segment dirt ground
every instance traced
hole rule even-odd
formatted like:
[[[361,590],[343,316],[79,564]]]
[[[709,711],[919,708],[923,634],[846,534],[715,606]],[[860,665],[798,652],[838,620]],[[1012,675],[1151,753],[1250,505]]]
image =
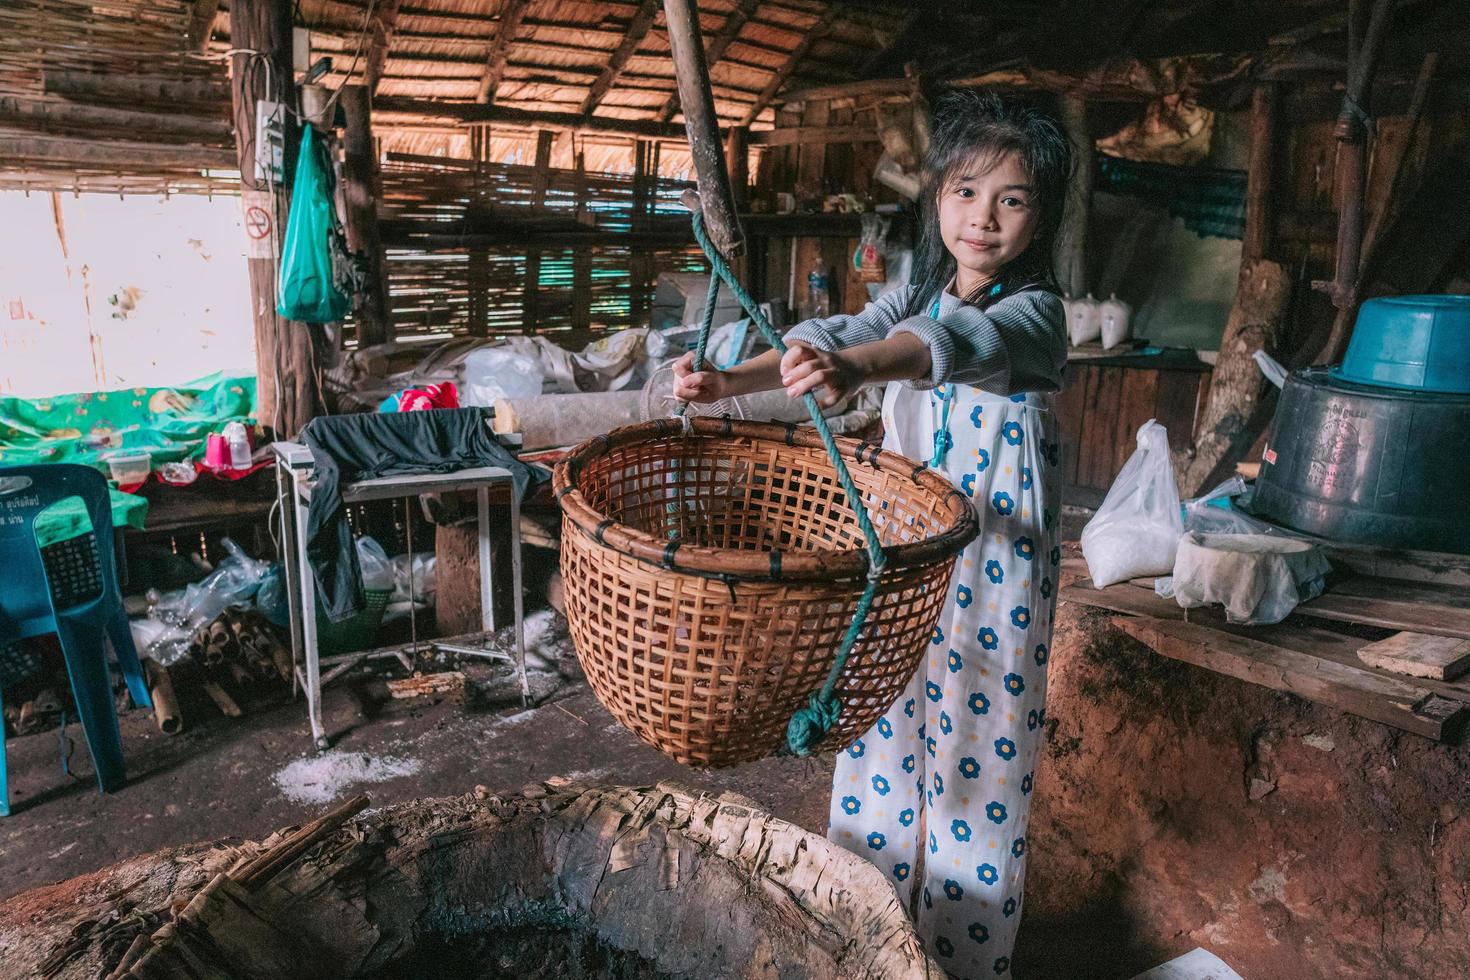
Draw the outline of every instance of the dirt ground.
[[[1014,970],[1022,980],[1123,979],[1197,946],[1208,947],[1248,980],[1470,977],[1470,822],[1462,819],[1470,784],[1466,753],[1156,656],[1110,626],[1107,616],[1064,603],[1053,648],[1048,752],[1038,772],[1024,921]],[[13,817],[0,822],[0,898],[134,856],[189,841],[258,837],[321,812],[326,801],[362,791],[379,803],[468,792],[478,784],[500,794],[552,776],[635,786],[672,778],[692,787],[743,793],[777,815],[818,832],[825,828],[831,762],[773,759],[711,774],[683,768],[644,746],[615,723],[576,675],[571,660],[561,660],[562,685],[548,701],[528,712],[514,702],[378,701],[350,682],[327,689],[326,714],[334,750],[322,757],[311,748],[303,704],[284,702],[231,721],[196,705],[184,735],[164,737],[144,712],[131,711],[121,720],[131,782],[121,793],[100,797],[74,725],[73,778],[61,773],[56,732],[9,740]]]

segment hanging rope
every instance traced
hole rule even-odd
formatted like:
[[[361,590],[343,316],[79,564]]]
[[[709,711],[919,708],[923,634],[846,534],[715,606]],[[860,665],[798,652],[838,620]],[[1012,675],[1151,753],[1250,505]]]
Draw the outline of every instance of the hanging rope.
[[[840,716],[841,706],[835,695],[836,686],[867,619],[887,559],[868,514],[814,395],[808,392],[802,399],[830,457],[866,542],[868,557],[867,584],[823,686],[811,696],[807,706],[797,710],[788,724],[787,740],[789,751],[798,756],[807,756],[826,736]],[[740,284],[705,232],[701,211],[697,208],[692,211],[693,234],[711,264],[712,274],[693,363],[694,372],[702,370],[720,282],[724,281],[770,345],[783,355],[788,349],[781,337],[765,318],[756,302]],[[683,416],[687,404],[679,406],[678,415]]]

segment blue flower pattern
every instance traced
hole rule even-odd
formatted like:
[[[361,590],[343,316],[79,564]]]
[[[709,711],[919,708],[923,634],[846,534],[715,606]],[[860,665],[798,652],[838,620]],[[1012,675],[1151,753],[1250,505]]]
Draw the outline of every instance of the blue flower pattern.
[[[906,897],[919,892],[918,929],[927,946],[955,977],[1009,976],[1010,956],[1020,922],[1033,770],[1045,733],[1044,701],[1059,562],[1056,487],[1060,440],[1043,396],[994,397],[964,385],[956,386],[948,431],[955,441],[939,472],[974,500],[983,534],[959,556],[950,595],[930,638],[932,642],[906,693],[837,760],[829,836],[878,865]],[[915,873],[914,855],[927,850],[922,873]],[[924,436],[925,455],[934,441]]]

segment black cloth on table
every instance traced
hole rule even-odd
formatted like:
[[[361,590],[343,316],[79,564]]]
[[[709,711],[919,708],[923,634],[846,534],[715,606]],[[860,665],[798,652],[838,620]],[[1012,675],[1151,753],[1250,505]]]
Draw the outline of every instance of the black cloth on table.
[[[513,491],[519,500],[547,476],[544,472],[521,462],[497,440],[489,424],[494,412],[486,408],[462,408],[398,413],[364,413],[313,418],[298,435],[313,455],[316,479],[309,505],[307,529],[308,558],[327,619],[337,623],[359,613],[365,605],[360,566],[340,487],[356,481],[396,475],[450,472],[498,465],[513,474]]]

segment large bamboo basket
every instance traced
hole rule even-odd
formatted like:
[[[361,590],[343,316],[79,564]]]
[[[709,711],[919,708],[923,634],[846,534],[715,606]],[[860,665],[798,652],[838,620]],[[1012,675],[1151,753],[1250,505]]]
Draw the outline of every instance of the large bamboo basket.
[[[863,538],[828,455],[815,431],[781,424],[695,418],[686,433],[678,420],[667,419],[621,428],[578,445],[554,471],[554,487],[564,512],[561,563],[572,639],[593,690],[609,711],[640,738],[679,761],[707,768],[768,757],[783,744],[788,720],[824,682],[866,583],[868,561]],[[898,698],[927,647],[945,600],[956,554],[978,534],[976,515],[968,499],[942,477],[898,455],[847,438],[837,442],[889,559],[870,613],[836,691],[843,712],[823,745],[833,750],[850,744]]]

